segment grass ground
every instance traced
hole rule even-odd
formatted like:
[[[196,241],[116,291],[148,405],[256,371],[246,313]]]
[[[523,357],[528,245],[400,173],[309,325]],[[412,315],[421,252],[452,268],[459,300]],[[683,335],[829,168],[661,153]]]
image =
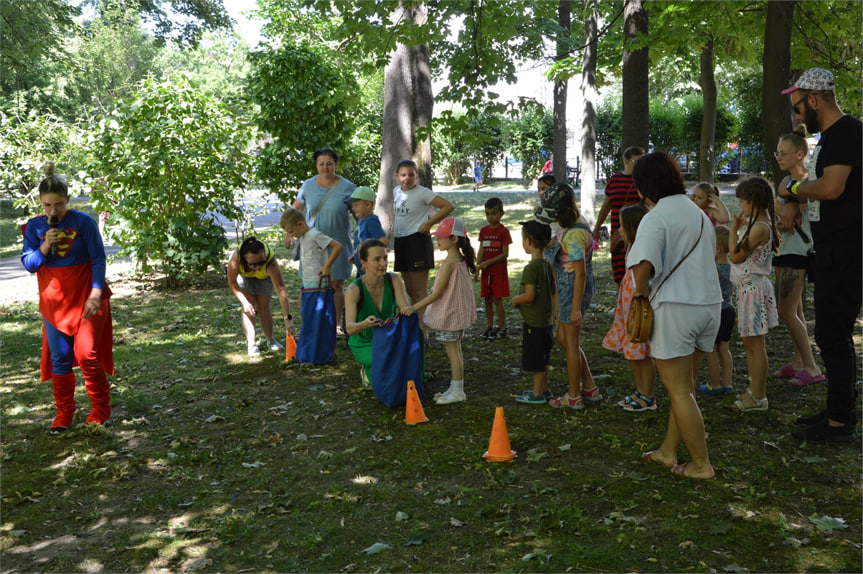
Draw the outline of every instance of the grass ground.
[[[508,311],[510,339],[485,343],[476,337],[486,327],[482,313],[465,343],[467,403],[437,407],[429,398],[448,385],[448,367],[441,345],[431,346],[424,408],[430,422],[406,427],[403,409],[389,410],[359,386],[358,369],[345,343],[339,342],[335,363],[321,367],[283,366],[280,355],[247,358],[235,301],[219,272],[207,275],[181,292],[164,291],[156,281],[113,273],[116,374],[113,378],[114,423],[105,429],[77,426],[59,438],[45,433],[54,415],[50,384],[39,382],[40,316],[33,299],[2,304],[3,361],[0,366],[2,494],[2,572],[280,572],[425,571],[622,572],[861,572],[861,444],[803,445],[788,437],[797,416],[821,410],[825,386],[795,388],[769,380],[770,411],[740,415],[729,409],[733,397],[700,397],[716,479],[705,483],[674,479],[667,470],[642,463],[639,454],[660,444],[668,417],[668,402],[658,384],[659,411],[633,414],[614,406],[633,387],[626,362],[600,347],[616,301],[606,250],[594,260],[599,293],[586,318],[585,350],[606,400],[579,413],[514,403],[513,396],[531,385],[520,369],[520,322],[516,311]],[[513,463],[484,462],[496,406],[504,406],[510,441],[519,455]],[[483,223],[484,193],[449,194],[474,236]],[[508,194],[505,222],[515,235],[535,201],[531,194]],[[768,334],[771,371],[787,360],[792,345],[783,327]],[[554,349],[551,389],[562,394],[566,385],[563,352]],[[742,345],[734,338],[735,387],[746,388]],[[516,241],[509,267],[513,292],[526,260]],[[89,408],[79,377],[77,422],[83,421]],[[299,305],[296,270],[286,272],[294,305]]]

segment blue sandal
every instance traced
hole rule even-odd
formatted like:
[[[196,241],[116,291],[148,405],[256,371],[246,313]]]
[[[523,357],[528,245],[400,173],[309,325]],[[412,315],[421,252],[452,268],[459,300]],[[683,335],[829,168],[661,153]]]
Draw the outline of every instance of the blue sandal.
[[[725,394],[729,393],[733,391],[733,387],[720,387],[714,388],[708,383],[704,383],[706,384],[701,384],[698,388],[698,392],[702,394],[717,395]]]
[[[636,390],[633,394],[634,399],[631,400],[622,407],[625,411],[634,412],[649,411],[653,411],[657,410],[656,400],[655,397],[647,397]]]

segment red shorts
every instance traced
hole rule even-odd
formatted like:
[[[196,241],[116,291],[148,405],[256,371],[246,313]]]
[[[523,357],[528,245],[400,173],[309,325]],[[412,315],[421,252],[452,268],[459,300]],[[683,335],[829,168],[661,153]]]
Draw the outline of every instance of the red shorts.
[[[491,274],[481,271],[481,290],[480,295],[483,299],[488,298],[501,299],[510,296],[510,290],[509,279],[506,274]]]

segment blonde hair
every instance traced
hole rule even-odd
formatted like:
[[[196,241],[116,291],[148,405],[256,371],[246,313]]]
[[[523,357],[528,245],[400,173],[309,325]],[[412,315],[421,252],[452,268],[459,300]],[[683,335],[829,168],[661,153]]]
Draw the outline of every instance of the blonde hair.
[[[710,196],[714,196],[718,198],[720,193],[717,185],[706,182],[700,182],[693,187],[692,192],[693,194],[697,191],[701,190],[706,192]]]
[[[302,211],[298,210],[294,208],[288,208],[282,215],[280,219],[280,226],[284,229],[295,224],[299,222],[305,222],[305,217]]]

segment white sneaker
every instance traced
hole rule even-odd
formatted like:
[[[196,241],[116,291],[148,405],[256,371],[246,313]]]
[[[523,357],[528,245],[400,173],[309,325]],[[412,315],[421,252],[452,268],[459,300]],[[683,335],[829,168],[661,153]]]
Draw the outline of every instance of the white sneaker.
[[[464,392],[461,392],[449,390],[447,392],[435,399],[435,404],[442,405],[466,401],[466,396]]]
[[[367,376],[365,371],[365,367],[360,367],[361,386],[362,388],[372,390],[371,384]]]
[[[252,357],[256,356],[260,356],[261,354],[259,347],[255,344],[248,346],[248,355]]]
[[[268,345],[270,350],[275,351],[284,351],[285,349],[284,345],[283,345],[277,340],[273,338],[269,340]]]

